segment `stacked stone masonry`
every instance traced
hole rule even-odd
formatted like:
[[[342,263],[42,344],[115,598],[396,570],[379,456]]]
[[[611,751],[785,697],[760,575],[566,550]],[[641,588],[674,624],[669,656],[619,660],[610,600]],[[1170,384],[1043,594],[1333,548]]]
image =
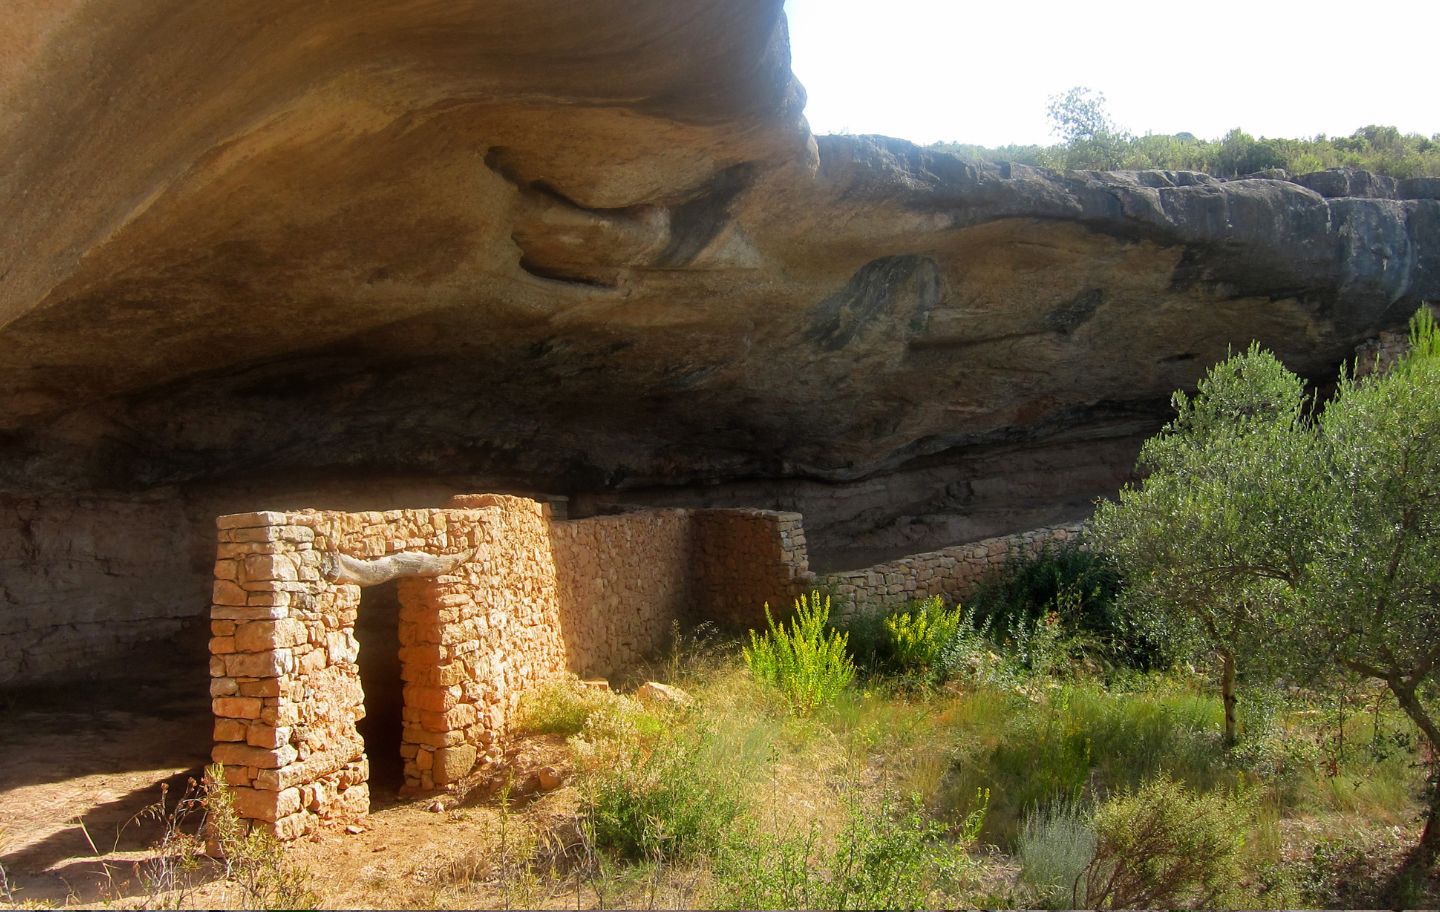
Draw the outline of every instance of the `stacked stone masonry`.
[[[454,497],[449,508],[360,513],[310,511],[229,515],[220,518],[211,621],[211,691],[215,720],[213,757],[234,789],[238,813],[288,840],[324,822],[354,820],[369,811],[368,760],[356,723],[365,714],[356,632],[361,589],[335,570],[340,558],[364,561],[416,554],[452,556],[453,569],[438,575],[404,577],[398,582],[400,663],[404,703],[401,748],[408,791],[450,788],[488,758],[493,758],[523,691],[566,670],[591,677],[610,675],[664,644],[674,622],[683,619],[758,625],[763,603],[787,604],[811,578],[799,514],[737,510],[658,510],[564,522],[551,520],[547,506],[526,499],[493,495]]]
[[[1082,524],[1039,529],[909,556],[863,569],[824,576],[818,582],[834,594],[833,616],[846,619],[864,611],[876,611],[900,606],[912,600],[940,596],[951,602],[958,602],[969,596],[980,581],[1014,559],[1038,554],[1048,546],[1079,540]]]

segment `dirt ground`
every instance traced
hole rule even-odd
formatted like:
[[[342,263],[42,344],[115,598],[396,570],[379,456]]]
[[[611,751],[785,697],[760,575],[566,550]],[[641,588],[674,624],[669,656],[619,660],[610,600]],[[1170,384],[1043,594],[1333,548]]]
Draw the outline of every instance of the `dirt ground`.
[[[241,888],[221,877],[220,864],[201,858],[184,892],[159,893],[151,861],[164,833],[160,820],[144,812],[165,797],[172,808],[209,760],[211,721],[204,662],[195,663],[200,672],[139,657],[104,670],[94,683],[0,693],[0,862],[14,903],[53,906],[186,906],[208,908],[251,906]],[[505,855],[549,842],[561,849],[573,825],[576,794],[569,786],[542,793],[536,785],[536,770],[547,766],[567,774],[564,742],[554,738],[524,741],[509,753],[513,797],[502,812],[497,778],[460,802],[403,801],[379,788],[364,827],[327,830],[293,843],[286,856],[304,869],[321,908],[549,905],[594,902],[587,889],[567,899],[545,896],[504,874]],[[0,908],[7,903],[0,883]]]

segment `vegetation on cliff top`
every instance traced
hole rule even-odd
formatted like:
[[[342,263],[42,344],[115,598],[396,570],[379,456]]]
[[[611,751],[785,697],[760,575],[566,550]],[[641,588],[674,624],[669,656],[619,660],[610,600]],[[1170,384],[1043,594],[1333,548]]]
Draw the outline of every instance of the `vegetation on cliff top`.
[[[1202,139],[1185,132],[1176,135],[1134,134],[1113,122],[1105,110],[1104,95],[1078,86],[1051,100],[1050,119],[1059,141],[1051,145],[1012,145],[993,148],[954,142],[932,144],[929,148],[954,154],[974,161],[1015,162],[1059,169],[1131,170],[1152,169],[1198,171],[1229,179],[1277,168],[1298,175],[1334,168],[1352,168],[1399,178],[1440,177],[1440,135],[1402,134],[1393,126],[1366,125],[1348,136],[1297,138],[1257,138],[1236,127],[1220,139]]]

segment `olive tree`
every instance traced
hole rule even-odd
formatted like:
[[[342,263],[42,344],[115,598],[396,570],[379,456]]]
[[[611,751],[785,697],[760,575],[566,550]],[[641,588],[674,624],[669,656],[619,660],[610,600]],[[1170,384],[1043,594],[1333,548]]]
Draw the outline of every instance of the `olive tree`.
[[[1344,380],[1318,424],[1323,446],[1326,520],[1321,526],[1318,553],[1303,582],[1303,611],[1291,641],[1296,653],[1319,650],[1349,672],[1383,682],[1428,743],[1431,762],[1427,819],[1416,858],[1430,864],[1440,853],[1440,713],[1440,537],[1440,334],[1427,310],[1412,320],[1411,351],[1387,372]]]
[[[1262,658],[1310,672],[1339,669],[1386,686],[1425,740],[1430,764],[1426,823],[1414,861],[1428,866],[1440,855],[1440,514],[1440,330],[1423,308],[1412,323],[1410,352],[1391,368],[1358,379],[1343,375],[1334,396],[1317,419],[1308,418],[1299,380],[1257,347],[1209,372],[1193,400],[1177,394],[1178,418],[1143,448],[1139,466],[1149,477],[1122,492],[1118,504],[1101,504],[1094,522],[1096,540],[1118,558],[1134,605],[1160,613],[1214,651],[1221,660],[1227,741],[1234,740],[1234,675],[1238,661]]]
[[[1312,521],[1318,489],[1305,478],[1315,460],[1315,441],[1309,425],[1303,381],[1255,345],[1209,370],[1193,398],[1175,394],[1176,418],[1142,447],[1138,467],[1144,481],[1121,490],[1118,503],[1101,503],[1090,529],[1096,543],[1115,557],[1126,576],[1126,602],[1130,611],[1158,614],[1159,625],[1217,659],[1224,713],[1224,741],[1232,746],[1237,738],[1236,684],[1240,661],[1260,659],[1271,640],[1267,631],[1274,617],[1294,612],[1292,604],[1316,537]]]

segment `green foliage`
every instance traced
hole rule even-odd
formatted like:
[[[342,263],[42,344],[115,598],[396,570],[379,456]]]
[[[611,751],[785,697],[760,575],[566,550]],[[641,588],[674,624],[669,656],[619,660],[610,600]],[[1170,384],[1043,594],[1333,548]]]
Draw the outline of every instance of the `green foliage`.
[[[1024,623],[1033,628],[1044,616],[1055,614],[1065,635],[1082,638],[1102,660],[1110,664],[1146,670],[1167,667],[1174,663],[1174,644],[1161,616],[1127,610],[1122,603],[1122,578],[1112,557],[1104,553],[1070,544],[1043,549],[1039,554],[1011,559],[1000,572],[984,580],[968,600],[977,624],[1012,633]]]
[[[1289,627],[1292,656],[1302,660],[1328,655],[1345,670],[1386,684],[1403,710],[1421,730],[1434,756],[1440,748],[1440,685],[1435,672],[1440,659],[1440,334],[1430,313],[1423,308],[1412,321],[1412,350],[1388,371],[1356,380],[1346,377],[1318,423],[1325,465],[1318,483],[1326,508],[1315,560],[1309,564],[1301,586],[1303,610]],[[1433,862],[1440,849],[1440,761],[1431,760],[1430,810],[1420,849]]]
[[[1019,881],[1030,890],[1036,902],[1043,908],[1070,908],[1077,892],[1083,895],[1084,887],[1075,888],[1095,854],[1096,838],[1091,820],[1093,809],[1077,800],[1063,799],[1028,812],[1016,841],[1016,852],[1022,867]]]
[[[832,701],[854,678],[855,666],[847,651],[848,638],[845,633],[829,628],[830,598],[813,591],[808,598],[803,595],[796,600],[794,616],[788,626],[775,624],[767,603],[765,609],[768,631],[763,637],[750,630],[750,646],[743,650],[745,662],[756,679],[777,688],[797,713],[807,715]]]
[[[930,599],[917,602],[910,608],[886,617],[884,623],[889,636],[892,651],[899,666],[908,671],[928,671],[938,665],[943,650],[957,635],[964,613],[960,606],[947,610],[939,595]]]
[[[1191,643],[1195,651],[1213,651],[1221,660],[1222,692],[1228,704],[1226,739],[1233,740],[1237,727],[1234,711],[1237,664],[1261,659],[1272,617],[1289,609],[1295,585],[1312,552],[1324,501],[1313,472],[1316,449],[1309,425],[1302,381],[1255,344],[1248,351],[1213,367],[1200,382],[1195,397],[1175,394],[1176,418],[1142,447],[1138,467],[1146,479],[1121,490],[1118,503],[1100,503],[1089,529],[1096,543],[1112,554],[1126,575],[1125,605],[1133,614]]]
[[[828,848],[818,826],[811,826],[803,836],[776,837],[754,831],[734,841],[722,865],[723,907],[761,909],[919,909],[948,904],[935,901],[967,883],[975,864],[965,854],[983,820],[986,795],[981,795],[978,809],[971,814],[957,835],[926,815],[917,797],[902,807],[888,797],[877,809],[851,798],[844,827]]]
[[[1431,314],[1423,308],[1412,321],[1412,351],[1389,370],[1357,379],[1345,376],[1317,421],[1308,415],[1299,380],[1257,347],[1212,369],[1193,400],[1177,393],[1177,419],[1142,449],[1141,468],[1150,471],[1142,486],[1123,490],[1119,504],[1101,504],[1093,522],[1094,533],[1126,568],[1128,592],[1191,630],[1223,659],[1227,738],[1233,735],[1235,665],[1248,660],[1258,673],[1270,659],[1319,684],[1351,674],[1383,682],[1429,743],[1433,757],[1440,746],[1440,690],[1434,673],[1440,662],[1440,335]],[[1418,857],[1423,863],[1440,855],[1440,790],[1432,787],[1429,814]],[[1440,762],[1431,762],[1431,783],[1440,780]]]
[[[989,620],[978,620],[972,607],[965,607],[954,635],[942,650],[939,659],[939,665],[945,678],[962,680],[977,684],[1000,684],[1013,682],[1013,663],[996,651],[996,646],[991,641],[991,624]]]
[[[595,844],[629,860],[673,861],[715,851],[722,843],[728,830],[744,809],[735,779],[728,775],[727,759],[711,732],[702,729],[681,731],[671,737],[655,739],[652,744],[618,752],[611,761],[599,767],[586,783],[587,821]]]
[[[1047,109],[1053,132],[1060,137],[1064,147],[1063,166],[1072,169],[1095,169],[1108,170],[1122,167],[1126,150],[1132,138],[1113,124],[1105,110],[1105,95],[1083,87],[1075,87],[1050,99]]]
[[[1240,804],[1219,794],[1199,794],[1163,775],[1134,791],[1118,795],[1102,803],[1094,815],[1095,854],[1082,875],[1085,908],[1149,908],[1190,906],[1215,907],[1237,886],[1248,815]]]
[[[1210,787],[1226,775],[1215,731],[1219,719],[1215,703],[1181,689],[1168,688],[1128,693],[1110,691],[1092,684],[1056,685],[1042,700],[1013,696],[1000,712],[986,715],[984,725],[957,730],[952,773],[947,782],[951,793],[963,799],[979,786],[992,787],[994,794],[986,838],[1003,846],[1013,840],[1029,810],[1099,792],[1135,786],[1163,771],[1200,787]],[[998,699],[992,692],[983,698]]]

